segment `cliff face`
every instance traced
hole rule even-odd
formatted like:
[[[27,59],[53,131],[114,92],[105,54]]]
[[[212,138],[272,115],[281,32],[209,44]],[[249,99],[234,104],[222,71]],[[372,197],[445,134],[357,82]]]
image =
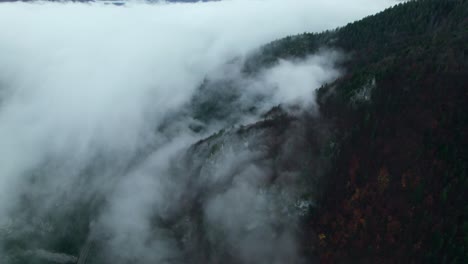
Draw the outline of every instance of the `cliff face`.
[[[318,142],[319,134],[324,129],[311,126],[305,127],[303,120],[282,114],[251,125],[222,130],[212,136],[193,145],[176,164],[185,170],[191,172],[183,182],[187,183],[181,199],[183,205],[175,215],[173,227],[191,263],[250,263],[267,261],[284,263],[290,261],[297,263],[304,261],[299,255],[294,241],[297,234],[301,232],[303,219],[310,209],[316,206],[324,163],[317,150],[322,149],[323,139]],[[316,142],[310,142],[307,138],[313,138]]]

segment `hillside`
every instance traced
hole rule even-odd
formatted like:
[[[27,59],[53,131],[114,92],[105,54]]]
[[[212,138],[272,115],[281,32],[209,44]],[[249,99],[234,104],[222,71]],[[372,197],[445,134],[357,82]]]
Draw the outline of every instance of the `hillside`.
[[[5,171],[23,180],[14,185],[14,177],[9,178],[13,200],[6,219],[0,219],[0,262],[9,264],[82,263],[228,263],[468,263],[468,90],[468,0],[417,0],[403,3],[337,29],[319,33],[305,33],[276,40],[252,52],[245,61],[241,55],[228,61],[223,59],[214,73],[194,64],[188,67],[184,55],[179,64],[171,62],[188,47],[151,54],[160,39],[148,44],[147,27],[134,36],[135,27],[128,27],[132,42],[140,35],[143,49],[129,49],[132,55],[113,61],[117,53],[124,53],[128,43],[110,42],[97,58],[106,58],[108,63],[98,64],[93,36],[91,49],[76,56],[66,57],[67,48],[59,51],[56,64],[52,63],[46,48],[34,73],[50,76],[42,68],[56,70],[37,94],[21,97],[25,89],[19,89],[19,103],[1,104],[14,116],[6,121],[7,139],[17,139],[6,145],[13,169]],[[318,85],[306,89],[307,104],[299,100],[275,100],[280,86],[266,81],[265,72],[275,76],[279,71],[268,71],[286,63],[289,71],[300,70],[299,83],[286,78],[287,88],[306,82],[307,75],[330,75]],[[29,109],[28,100],[40,94],[38,108]],[[139,75],[131,71],[146,63],[152,67]],[[80,72],[80,61],[86,69],[93,63],[106,66]],[[164,65],[160,82],[151,82],[161,74],[157,65]],[[151,75],[148,82],[139,83],[145,72]],[[315,67],[293,68],[305,61]],[[71,93],[84,102],[67,101]],[[53,86],[55,78],[69,81]],[[325,67],[316,61],[325,60],[332,67]],[[21,126],[7,126],[18,118]],[[106,53],[114,44],[121,49]],[[4,58],[14,61],[18,52]],[[176,89],[192,85],[194,90]],[[151,63],[159,57],[163,58],[159,64]],[[7,76],[18,77],[13,69]],[[201,52],[202,61],[210,59]],[[56,39],[66,40],[59,34]]]
[[[467,187],[468,127],[467,103],[468,65],[468,5],[467,1],[428,1],[421,0],[400,4],[383,12],[330,32],[293,36],[271,43],[246,64],[246,73],[252,73],[260,65],[273,65],[280,58],[302,57],[323,47],[339,49],[351,56],[343,64],[346,74],[333,83],[323,86],[317,93],[323,119],[333,124],[333,139],[329,143],[334,166],[325,176],[328,185],[319,208],[310,214],[310,231],[304,239],[307,249],[319,255],[322,263],[348,262],[369,263],[466,263],[468,259]]]

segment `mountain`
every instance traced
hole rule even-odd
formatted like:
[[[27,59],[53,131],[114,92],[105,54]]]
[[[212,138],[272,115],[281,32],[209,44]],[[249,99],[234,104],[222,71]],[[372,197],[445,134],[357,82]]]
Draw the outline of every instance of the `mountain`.
[[[170,114],[154,129],[163,141],[176,132],[185,129],[200,137],[168,159],[151,154],[160,142],[147,145],[128,161],[121,162],[119,156],[97,155],[86,169],[64,173],[76,173],[83,187],[97,182],[100,188],[109,189],[116,198],[77,187],[78,197],[92,197],[88,199],[64,200],[62,206],[48,205],[54,209],[40,215],[43,197],[48,195],[40,181],[64,174],[59,159],[45,162],[43,168],[32,171],[26,181],[40,190],[29,196],[24,194],[11,214],[14,220],[4,229],[0,229],[1,252],[7,254],[6,263],[109,263],[109,256],[123,263],[230,263],[468,263],[468,192],[468,125],[467,86],[468,0],[419,0],[401,3],[380,13],[330,31],[289,36],[267,44],[251,54],[245,62],[236,58],[225,66],[241,64],[241,71],[218,78],[206,77],[185,108]],[[285,60],[298,61],[330,49],[344,55],[338,62],[342,75],[319,88],[316,93],[319,114],[292,105],[277,105],[266,110],[261,108],[268,95],[256,94],[245,103],[246,87],[266,70],[279,65]],[[113,190],[114,173],[133,176],[121,181],[134,187],[123,191],[147,192],[142,197],[132,192],[123,194],[137,197],[136,202],[123,199],[121,192]],[[119,215],[122,219],[98,218],[112,224],[103,225],[93,216],[107,213],[121,206],[128,206],[129,215]],[[145,173],[158,174],[157,183],[139,184],[138,176]],[[121,227],[120,222],[143,239],[138,240],[130,234],[108,229]],[[148,220],[134,221],[141,214],[149,217],[149,229],[137,225]],[[262,117],[253,121],[241,118],[250,114]],[[165,164],[158,171],[149,160]],[[295,236],[299,236],[299,255],[295,246]],[[119,202],[105,208],[113,199]],[[119,247],[123,252],[111,251]]]
[[[319,256],[322,263],[395,263],[466,263],[468,259],[468,192],[467,160],[468,156],[468,90],[468,1],[440,1],[422,0],[403,3],[382,12],[333,31],[287,37],[267,45],[246,64],[245,72],[252,75],[261,65],[273,65],[281,58],[296,58],[305,56],[325,47],[342,50],[351,56],[341,64],[346,73],[337,80],[320,88],[317,93],[323,121],[332,124],[332,135],[328,144],[331,150],[323,155],[331,157],[333,166],[324,176],[328,184],[319,207],[311,213],[308,223],[310,231],[304,238],[306,249]]]

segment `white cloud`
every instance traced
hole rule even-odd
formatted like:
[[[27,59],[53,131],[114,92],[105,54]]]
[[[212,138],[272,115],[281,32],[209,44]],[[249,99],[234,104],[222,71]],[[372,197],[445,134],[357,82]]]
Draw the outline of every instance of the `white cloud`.
[[[316,1],[308,0],[234,0],[192,4],[148,4],[131,2],[122,7],[101,4],[57,3],[1,3],[0,9],[0,231],[26,194],[33,198],[31,202],[38,206],[36,214],[41,215],[41,208],[48,213],[51,208],[60,211],[71,201],[94,197],[97,192],[105,197],[107,209],[101,212],[101,221],[109,219],[107,228],[118,235],[134,232],[135,245],[144,245],[150,228],[149,208],[161,206],[171,202],[162,192],[177,189],[166,166],[167,160],[201,136],[192,134],[188,129],[180,129],[169,135],[162,135],[155,132],[169,113],[179,111],[190,99],[196,89],[207,75],[216,77],[225,63],[235,57],[241,57],[263,44],[287,35],[331,29],[383,9],[391,5],[393,1],[357,0],[353,1],[341,0]],[[336,55],[322,54],[297,62],[282,61],[277,67],[268,70],[248,88],[273,95],[265,107],[281,103],[296,103],[309,105],[314,101],[305,98],[321,83],[335,78],[338,74],[328,60]],[[221,198],[230,203],[237,196],[236,189],[250,193],[252,186],[238,186]],[[148,146],[154,151],[146,163],[138,161],[138,157],[147,156]],[[150,247],[170,248],[164,241],[153,241]],[[89,180],[86,172],[91,166],[96,171]],[[143,250],[134,248],[129,257]],[[155,260],[156,256],[149,255],[144,261]],[[161,188],[161,192],[154,194],[150,191]],[[38,177],[41,183],[34,183],[34,177]],[[130,212],[132,218],[124,219]]]

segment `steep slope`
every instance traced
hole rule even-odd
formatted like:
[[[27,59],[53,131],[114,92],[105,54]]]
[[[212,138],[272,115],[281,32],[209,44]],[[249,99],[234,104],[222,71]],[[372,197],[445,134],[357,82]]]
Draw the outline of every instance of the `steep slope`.
[[[335,82],[321,88],[318,92],[321,113],[326,120],[330,120],[334,125],[333,155],[334,167],[326,176],[329,185],[320,208],[310,216],[311,231],[305,241],[316,245],[312,246],[323,262],[344,262],[389,263],[397,262],[430,263],[464,263],[468,260],[467,177],[468,123],[467,106],[468,62],[467,58],[468,28],[468,1],[428,1],[421,0],[400,4],[381,13],[330,32],[289,37],[267,45],[261,54],[253,56],[246,67],[246,72],[252,74],[259,65],[273,65],[279,58],[300,57],[322,48],[332,48],[344,50],[351,57],[342,65],[347,73]]]
[[[467,166],[467,78],[468,9],[466,1],[440,1],[423,0],[409,2],[333,31],[288,37],[265,46],[248,60],[244,68],[245,77],[253,76],[284,58],[302,58],[323,49],[340,50],[349,57],[340,64],[345,73],[341,78],[320,88],[317,93],[321,116],[284,111],[280,105],[264,115],[262,121],[242,126],[228,126],[238,121],[235,111],[258,114],[256,105],[238,105],[239,95],[229,80],[205,81],[188,107],[191,121],[190,128],[194,133],[206,133],[205,122],[218,122],[227,128],[180,151],[164,168],[169,171],[166,188],[153,191],[165,195],[171,206],[155,204],[156,212],[150,212],[152,221],[149,233],[157,234],[157,239],[149,237],[145,244],[159,243],[164,247],[181,249],[182,253],[170,251],[160,254],[148,249],[153,255],[126,256],[124,252],[111,252],[115,259],[126,263],[149,262],[155,259],[163,263],[283,263],[307,263],[319,260],[324,263],[346,262],[383,263],[405,262],[412,263],[466,263],[468,247],[467,194],[468,183]],[[104,201],[103,197],[93,197],[92,201],[54,215],[46,215],[45,221],[29,216],[34,199],[25,197],[24,206],[18,209],[19,221],[12,223],[12,229],[0,230],[11,258],[9,263],[35,263],[68,262],[105,263],[109,260],[102,249],[112,238],[92,220]],[[120,165],[114,160],[99,160],[85,172],[88,178],[107,172],[102,167],[119,165],[126,173],[151,159],[150,150],[135,157],[135,163]],[[168,122],[158,128],[160,134],[169,134],[180,128],[177,119],[187,118],[185,112],[168,116]],[[301,235],[300,254],[296,254],[291,237]],[[122,239],[125,247],[145,247]],[[31,182],[47,172],[36,171],[31,177]],[[141,166],[151,173],[162,172]],[[47,164],[46,169],[54,168],[54,164]]]

